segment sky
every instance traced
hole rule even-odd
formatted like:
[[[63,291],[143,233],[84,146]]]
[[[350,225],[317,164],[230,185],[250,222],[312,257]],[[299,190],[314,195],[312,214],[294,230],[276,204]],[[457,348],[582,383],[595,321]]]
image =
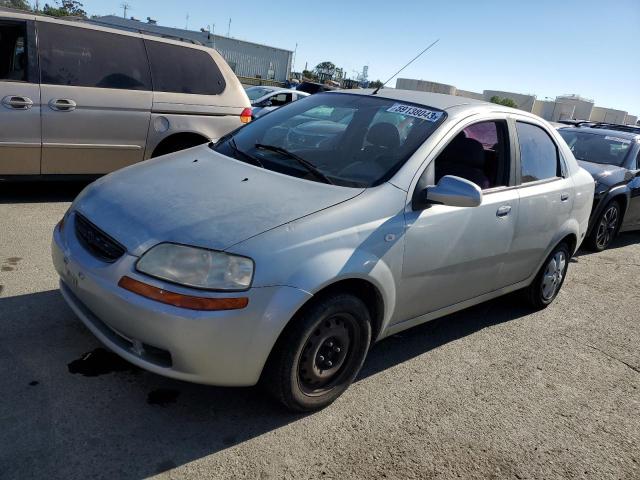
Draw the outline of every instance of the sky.
[[[594,99],[598,106],[620,109],[640,116],[640,0],[422,0],[314,1],[285,2],[281,1],[125,0],[131,7],[127,15],[145,20],[149,15],[163,25],[197,30],[215,24],[215,34],[226,35],[231,18],[230,36],[296,51],[294,68],[300,72],[307,64],[310,70],[321,61],[331,61],[353,77],[365,65],[369,65],[369,78],[385,81],[426,46],[438,38],[438,44],[401,73],[400,77],[422,79],[454,85],[459,89],[481,92],[485,89],[535,94],[539,100],[564,94],[575,94]],[[88,15],[122,14],[124,0],[82,0]]]

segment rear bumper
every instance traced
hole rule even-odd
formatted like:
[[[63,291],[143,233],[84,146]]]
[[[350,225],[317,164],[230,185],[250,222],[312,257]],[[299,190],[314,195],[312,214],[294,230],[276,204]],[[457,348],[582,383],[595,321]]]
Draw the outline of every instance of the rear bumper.
[[[134,264],[137,258],[127,254],[113,264],[106,264],[91,256],[79,243],[73,233],[73,219],[71,215],[65,226],[64,234],[56,227],[52,244],[53,263],[61,278],[60,285],[61,293],[74,312],[94,335],[110,349],[132,363],[160,375],[198,383],[226,386],[247,386],[257,383],[267,358],[281,331],[300,306],[310,298],[311,294],[292,287],[276,287],[254,288],[244,292],[224,295],[249,297],[249,305],[241,310],[207,312],[184,309],[159,303],[118,287],[117,282],[124,274],[161,288],[193,294],[193,290],[185,289],[146,277],[135,271]],[[213,292],[203,294],[214,297],[223,295]]]

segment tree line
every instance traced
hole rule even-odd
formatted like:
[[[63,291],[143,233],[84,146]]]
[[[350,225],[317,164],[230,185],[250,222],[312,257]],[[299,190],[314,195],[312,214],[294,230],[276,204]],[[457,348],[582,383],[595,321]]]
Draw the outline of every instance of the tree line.
[[[76,0],[55,0],[52,4],[46,3],[42,9],[37,11],[39,13],[46,15],[57,17],[74,16],[86,18],[87,16],[86,12],[82,3]],[[0,0],[0,6],[10,8],[32,12],[36,12],[36,10],[25,0]]]

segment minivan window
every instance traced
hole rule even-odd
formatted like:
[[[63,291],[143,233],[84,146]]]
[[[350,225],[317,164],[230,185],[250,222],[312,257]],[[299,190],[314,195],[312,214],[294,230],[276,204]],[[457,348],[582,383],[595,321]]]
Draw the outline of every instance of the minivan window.
[[[178,93],[208,95],[217,95],[224,91],[226,84],[223,76],[212,56],[205,51],[161,42],[145,40],[150,61],[154,91]]]
[[[548,134],[542,128],[528,123],[520,122],[516,122],[516,128],[520,149],[521,179],[522,183],[526,183],[558,177],[560,176],[560,170],[557,147]]]
[[[368,187],[377,185],[390,178],[431,134],[439,127],[446,117],[445,112],[431,107],[377,97],[351,94],[319,93],[300,102],[295,102],[274,111],[221,139],[213,148],[220,153],[274,171],[310,180],[355,187]]]
[[[42,83],[47,84],[134,90],[151,90],[151,85],[147,60],[142,39],[136,37],[116,34],[95,30],[46,22],[38,22],[38,33]]]
[[[26,22],[0,22],[0,80],[17,81],[27,81],[27,72],[28,68],[26,42]]]

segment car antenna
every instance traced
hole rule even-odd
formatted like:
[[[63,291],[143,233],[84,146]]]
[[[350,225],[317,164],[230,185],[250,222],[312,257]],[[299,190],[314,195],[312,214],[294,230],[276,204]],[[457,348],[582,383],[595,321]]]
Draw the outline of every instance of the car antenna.
[[[383,87],[390,81],[400,73],[407,67],[416,60],[437,43],[438,43],[440,39],[438,39],[432,43],[428,46],[415,57],[411,60],[405,65],[397,72],[393,75],[386,81],[383,84],[376,88],[372,95],[376,95],[381,88]]]

